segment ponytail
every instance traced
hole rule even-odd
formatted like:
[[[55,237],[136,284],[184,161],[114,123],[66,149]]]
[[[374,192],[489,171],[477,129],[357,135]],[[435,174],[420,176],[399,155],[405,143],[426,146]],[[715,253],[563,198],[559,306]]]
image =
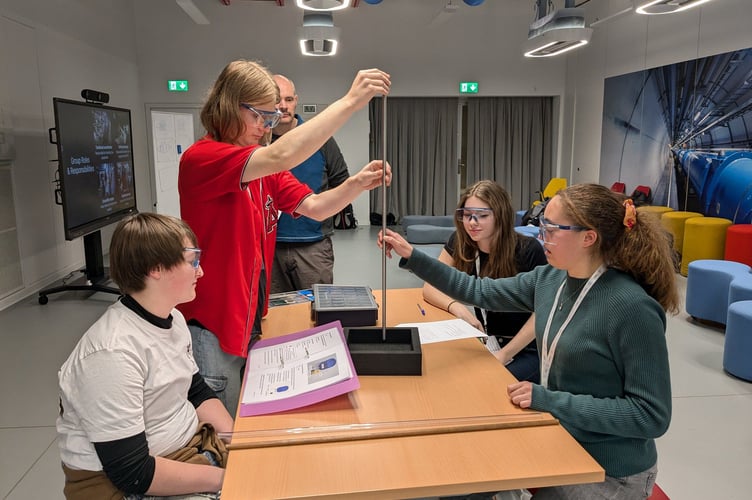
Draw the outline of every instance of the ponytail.
[[[675,270],[673,259],[672,241],[668,232],[663,228],[658,219],[650,214],[636,212],[636,222],[631,230],[625,229],[619,244],[615,245],[611,265],[628,273],[668,312],[676,314],[679,310],[679,301],[676,286]]]

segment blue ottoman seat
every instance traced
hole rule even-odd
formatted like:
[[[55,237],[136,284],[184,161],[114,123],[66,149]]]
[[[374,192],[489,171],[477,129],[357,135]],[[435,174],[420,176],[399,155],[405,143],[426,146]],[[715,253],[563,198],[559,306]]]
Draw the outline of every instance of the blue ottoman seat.
[[[724,346],[723,363],[724,370],[735,376],[748,381],[752,381],[752,300],[737,301],[729,305]]]
[[[736,277],[750,272],[750,266],[741,263],[721,260],[702,259],[690,262],[688,266],[686,297],[685,305],[687,313],[694,318],[725,324],[729,301],[729,290],[732,280]]]
[[[746,273],[737,276],[732,280],[729,289],[729,296],[728,301],[729,305],[737,301],[752,300],[752,273]]]

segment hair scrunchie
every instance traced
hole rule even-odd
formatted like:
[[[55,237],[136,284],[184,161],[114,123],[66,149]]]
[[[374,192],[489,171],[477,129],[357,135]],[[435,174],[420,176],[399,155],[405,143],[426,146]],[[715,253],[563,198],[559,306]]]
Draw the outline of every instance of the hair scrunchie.
[[[623,223],[627,230],[631,230],[635,225],[637,221],[637,214],[636,209],[634,203],[632,199],[627,199],[622,203],[625,208],[625,213]]]

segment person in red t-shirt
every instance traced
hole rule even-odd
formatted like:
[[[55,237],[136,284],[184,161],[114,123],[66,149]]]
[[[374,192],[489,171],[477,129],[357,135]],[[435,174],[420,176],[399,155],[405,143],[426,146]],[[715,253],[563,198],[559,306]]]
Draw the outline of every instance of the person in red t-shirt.
[[[359,71],[349,91],[314,118],[268,145],[272,129],[278,122],[281,114],[276,108],[280,96],[278,87],[267,69],[255,62],[239,60],[227,65],[219,75],[201,111],[201,121],[208,133],[184,152],[180,162],[178,181],[181,216],[193,229],[202,245],[202,264],[207,277],[198,283],[196,299],[180,308],[188,321],[199,371],[233,416],[236,412],[243,370],[249,346],[261,333],[260,322],[267,309],[267,277],[272,267],[279,211],[320,220],[337,213],[364,191],[380,186],[383,174],[391,182],[391,169],[381,161],[372,161],[338,187],[316,195],[288,171],[312,155],[358,110],[364,107],[375,94],[387,95],[390,87],[389,75],[377,69]]]

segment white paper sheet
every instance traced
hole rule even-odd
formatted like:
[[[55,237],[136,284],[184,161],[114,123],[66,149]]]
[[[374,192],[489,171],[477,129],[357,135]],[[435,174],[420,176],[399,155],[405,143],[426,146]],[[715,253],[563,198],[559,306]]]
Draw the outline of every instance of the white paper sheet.
[[[461,319],[454,319],[433,322],[413,323],[408,323],[396,325],[400,327],[418,327],[421,344],[425,344],[467,338],[484,338],[488,335],[473,327],[468,323]]]

